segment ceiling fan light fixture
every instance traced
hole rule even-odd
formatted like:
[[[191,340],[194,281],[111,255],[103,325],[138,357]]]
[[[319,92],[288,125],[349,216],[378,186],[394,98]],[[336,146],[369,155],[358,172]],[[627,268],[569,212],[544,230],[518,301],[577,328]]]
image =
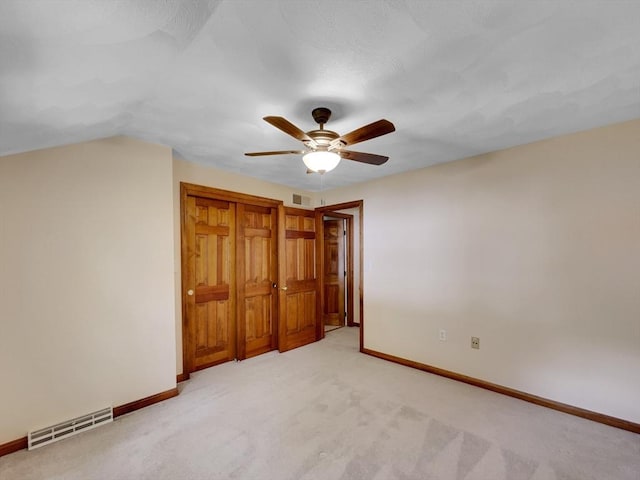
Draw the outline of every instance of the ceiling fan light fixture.
[[[337,167],[341,159],[340,155],[334,152],[326,151],[313,151],[305,154],[303,157],[304,164],[312,171],[320,173],[325,173],[332,170]]]

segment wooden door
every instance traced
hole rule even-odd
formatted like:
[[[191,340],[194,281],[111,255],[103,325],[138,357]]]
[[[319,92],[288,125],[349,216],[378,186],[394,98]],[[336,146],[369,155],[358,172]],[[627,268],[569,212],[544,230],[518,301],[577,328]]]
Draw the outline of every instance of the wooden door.
[[[323,259],[324,265],[323,274],[323,293],[324,297],[323,308],[323,325],[343,326],[345,318],[345,257],[344,238],[345,234],[344,225],[344,220],[340,219],[329,219],[323,221],[324,228],[323,229],[324,240],[323,245],[324,252]]]
[[[280,316],[279,323],[279,351],[286,351],[316,341],[318,337],[319,304],[318,300],[319,282],[316,265],[316,223],[314,211],[285,207],[280,207],[279,220],[279,276],[280,280],[279,299]]]
[[[183,351],[186,368],[186,373],[235,359],[236,355],[235,286],[235,207],[233,203],[194,196],[187,196],[184,222],[183,255],[186,255],[186,270],[184,274],[183,295],[183,305],[185,306],[184,331],[186,338]]]
[[[277,317],[277,299],[275,293],[277,278],[277,209],[273,208],[239,203],[237,207],[237,270],[238,300],[237,307],[238,329],[238,359],[248,358],[275,349],[277,345],[276,325],[274,321]]]

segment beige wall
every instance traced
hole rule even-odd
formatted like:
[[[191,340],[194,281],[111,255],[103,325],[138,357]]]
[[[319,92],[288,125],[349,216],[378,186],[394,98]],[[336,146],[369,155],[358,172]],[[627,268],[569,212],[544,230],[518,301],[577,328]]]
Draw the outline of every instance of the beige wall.
[[[170,148],[124,138],[114,138],[8,156],[0,158],[0,330],[0,444],[22,437],[29,431],[110,405],[117,406],[175,387],[174,266],[172,192],[172,161]]]
[[[562,402],[640,423],[640,170],[640,119],[505,150],[324,193],[327,204],[364,198],[365,312],[365,347],[490,381]],[[470,336],[480,336],[480,350],[470,349]],[[447,329],[448,341],[438,342],[438,329]]]
[[[285,206],[294,206],[300,208],[301,206],[292,204],[292,195],[295,193],[310,197],[312,206],[315,201],[315,193],[263,181],[253,178],[174,158],[173,163],[173,203],[174,225],[175,261],[175,289],[176,307],[175,314],[176,322],[175,326],[177,358],[176,369],[177,373],[182,373],[183,369],[182,346],[181,262],[180,243],[180,183],[183,182],[221,189],[234,192],[259,196],[282,201]]]

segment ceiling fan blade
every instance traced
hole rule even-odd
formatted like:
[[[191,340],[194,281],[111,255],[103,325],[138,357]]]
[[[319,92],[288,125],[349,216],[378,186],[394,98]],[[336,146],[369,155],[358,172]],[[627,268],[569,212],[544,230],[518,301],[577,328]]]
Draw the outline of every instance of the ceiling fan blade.
[[[259,156],[278,155],[299,154],[303,154],[306,152],[302,150],[286,150],[284,151],[278,151],[256,152],[249,152],[244,154],[247,156]]]
[[[313,147],[317,146],[316,142],[302,130],[284,118],[276,116],[267,116],[263,118],[264,120],[285,133],[295,138],[300,141],[307,143],[310,143]]]
[[[382,119],[357,129],[338,138],[332,141],[331,144],[335,146],[342,144],[347,146],[378,137],[395,131],[394,125],[386,119]]]
[[[389,157],[374,154],[343,150],[338,151],[338,152],[342,158],[368,164],[375,165],[381,165],[388,161]]]

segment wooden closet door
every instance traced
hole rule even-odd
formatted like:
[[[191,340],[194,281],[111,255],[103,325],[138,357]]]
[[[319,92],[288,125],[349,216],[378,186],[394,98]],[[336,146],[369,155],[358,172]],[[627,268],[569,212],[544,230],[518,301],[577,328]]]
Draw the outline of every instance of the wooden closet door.
[[[187,258],[183,300],[185,307],[185,326],[184,331],[187,336],[184,349],[184,353],[188,372],[236,359],[235,250],[235,207],[233,203],[192,196],[187,196],[185,227],[186,254]]]
[[[279,246],[280,287],[279,292],[280,309],[279,330],[279,351],[286,351],[313,342],[317,340],[318,312],[319,305],[317,293],[320,289],[316,266],[316,223],[314,211],[305,210],[287,207],[280,207]]]
[[[275,293],[277,278],[277,208],[272,208],[238,203],[237,208],[237,276],[238,298],[237,308],[238,328],[238,359],[245,359],[275,349],[277,344],[277,326],[274,321],[277,317],[277,299]]]

